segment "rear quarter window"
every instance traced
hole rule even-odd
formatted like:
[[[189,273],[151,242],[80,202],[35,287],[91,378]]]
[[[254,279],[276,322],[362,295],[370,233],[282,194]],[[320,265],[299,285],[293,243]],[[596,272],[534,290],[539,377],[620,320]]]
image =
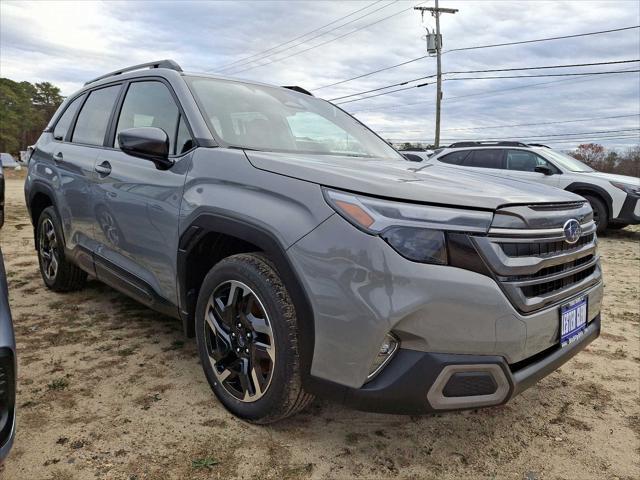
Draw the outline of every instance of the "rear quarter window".
[[[53,133],[54,139],[59,141],[63,141],[66,137],[68,131],[70,127],[76,112],[82,102],[84,95],[82,95],[71,102],[57,122]]]

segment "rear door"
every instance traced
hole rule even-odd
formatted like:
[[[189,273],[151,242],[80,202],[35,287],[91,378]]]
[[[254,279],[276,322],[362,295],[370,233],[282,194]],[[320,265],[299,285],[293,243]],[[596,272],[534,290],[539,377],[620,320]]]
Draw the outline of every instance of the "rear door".
[[[468,169],[478,171],[484,173],[490,173],[499,176],[506,176],[506,172],[504,170],[504,165],[505,149],[479,149],[477,150],[473,150],[466,156],[462,162],[462,165]]]
[[[90,255],[85,255],[82,251],[92,251],[95,247],[94,214],[91,193],[92,183],[94,179],[94,167],[100,150],[103,146],[110,117],[122,85],[118,84],[94,90],[78,97],[71,102],[55,125],[51,152],[53,163],[58,174],[59,187],[56,191],[57,195],[56,202],[62,223],[66,246],[74,250],[78,261],[90,268],[92,263]]]
[[[561,173],[555,166],[539,155],[529,150],[511,149],[507,149],[505,160],[507,174],[512,177],[517,179],[541,183],[552,186],[557,186],[559,181],[558,173]],[[537,166],[547,167],[554,173],[550,175],[534,171]]]
[[[158,296],[176,305],[176,257],[178,249],[178,227],[180,203],[194,143],[185,118],[169,85],[159,80],[141,79],[128,83],[112,128],[110,143],[113,148],[102,151],[97,164],[110,170],[108,174],[100,174],[96,184],[95,208],[98,222],[97,235],[99,242],[96,259],[97,276],[107,283],[118,281],[116,277],[126,277],[134,287],[128,292],[147,305],[158,300]],[[165,131],[170,139],[170,152],[175,164],[167,170],[161,170],[151,161],[125,154],[117,146],[117,134],[123,130],[136,127],[157,127]]]

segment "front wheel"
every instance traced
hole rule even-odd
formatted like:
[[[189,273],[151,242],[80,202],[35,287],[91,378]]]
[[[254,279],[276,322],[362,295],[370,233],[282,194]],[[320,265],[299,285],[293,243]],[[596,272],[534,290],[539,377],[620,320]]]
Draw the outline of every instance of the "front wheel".
[[[594,220],[597,226],[597,233],[603,233],[607,229],[608,225],[608,211],[606,206],[604,202],[599,198],[594,196],[588,195],[584,195],[584,197],[590,204],[592,208],[593,212]]]
[[[208,381],[215,394],[228,410],[239,417],[255,423],[272,423],[294,414],[306,407],[314,398],[302,389],[297,324],[295,309],[290,297],[275,268],[266,256],[259,254],[238,254],[227,258],[215,265],[206,276],[199,293],[196,312],[196,334],[200,358]]]

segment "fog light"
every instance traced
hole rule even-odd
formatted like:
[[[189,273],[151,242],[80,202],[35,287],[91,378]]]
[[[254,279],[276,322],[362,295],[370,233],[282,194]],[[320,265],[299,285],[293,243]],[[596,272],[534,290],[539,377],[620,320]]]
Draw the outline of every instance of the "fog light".
[[[371,366],[369,375],[366,380],[370,380],[376,376],[392,358],[397,350],[400,342],[391,334],[387,333],[380,347],[380,349],[374,361]]]

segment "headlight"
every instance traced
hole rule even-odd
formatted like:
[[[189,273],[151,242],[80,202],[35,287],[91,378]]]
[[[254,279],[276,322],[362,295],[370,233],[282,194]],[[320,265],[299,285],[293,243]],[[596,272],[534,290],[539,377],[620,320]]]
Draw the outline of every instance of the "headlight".
[[[610,182],[613,186],[620,189],[629,194],[638,195],[640,195],[640,185],[634,185],[618,182]]]
[[[372,235],[379,235],[400,254],[410,260],[423,263],[447,264],[446,231],[482,232],[486,234],[492,219],[492,212],[477,210],[467,210],[429,205],[414,204],[375,198],[328,189],[324,189],[325,199],[337,212],[356,227]]]

